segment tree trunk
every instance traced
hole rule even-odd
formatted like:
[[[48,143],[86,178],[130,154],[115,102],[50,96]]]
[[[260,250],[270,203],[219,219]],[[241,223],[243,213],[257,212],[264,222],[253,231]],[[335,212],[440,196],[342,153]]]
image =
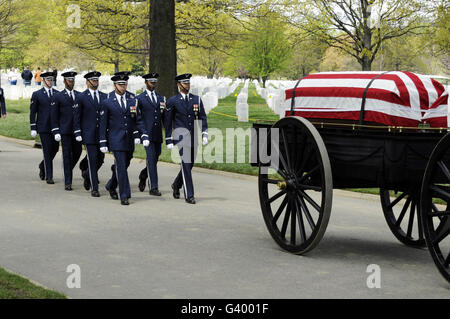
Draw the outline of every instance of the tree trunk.
[[[149,68],[149,72],[158,72],[160,75],[157,87],[159,93],[169,98],[177,93],[177,88],[175,78],[177,71],[177,63],[176,42],[175,37],[176,33],[175,24],[175,0],[150,0],[150,23],[149,21],[150,37]]]
[[[363,57],[360,62],[360,63],[362,67],[362,71],[371,71],[372,63],[371,59],[367,56],[363,56]]]

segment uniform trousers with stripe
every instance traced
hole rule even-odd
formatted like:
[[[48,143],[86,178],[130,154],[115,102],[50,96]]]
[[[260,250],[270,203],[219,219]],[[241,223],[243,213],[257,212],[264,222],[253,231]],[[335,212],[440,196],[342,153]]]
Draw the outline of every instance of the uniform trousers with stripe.
[[[98,176],[98,171],[104,163],[105,154],[99,150],[99,144],[86,144],[85,146],[87,154],[80,163],[79,167],[80,167],[83,177],[89,177],[91,184],[91,191],[98,191],[98,183],[99,185]]]
[[[181,168],[179,173],[174,181],[174,186],[179,189],[183,186],[185,198],[190,198],[194,197],[194,189],[192,177],[192,171],[197,153],[198,146],[196,142],[194,145],[194,141],[192,137],[191,144],[188,145],[182,142],[177,144],[181,160]]]
[[[64,180],[66,186],[72,184],[73,174],[73,169],[78,161],[81,155],[82,151],[82,147],[81,143],[75,140],[75,135],[71,134],[61,134],[61,140],[63,160]]]
[[[127,170],[133,157],[133,151],[113,151],[115,163],[112,167],[112,176],[105,187],[109,190],[115,190],[119,185],[119,195],[121,200],[127,199],[131,198],[131,192],[128,174]]]
[[[53,135],[49,133],[39,133],[42,146],[43,154],[44,159],[41,162],[39,166],[40,168],[45,170],[45,179],[48,180],[53,179],[53,160],[59,149],[59,143],[55,141]]]
[[[144,180],[149,176],[149,185],[150,189],[158,189],[158,183],[157,164],[159,157],[161,154],[161,143],[150,142],[149,146],[145,148],[146,152],[146,162],[147,166],[140,172],[139,179]]]

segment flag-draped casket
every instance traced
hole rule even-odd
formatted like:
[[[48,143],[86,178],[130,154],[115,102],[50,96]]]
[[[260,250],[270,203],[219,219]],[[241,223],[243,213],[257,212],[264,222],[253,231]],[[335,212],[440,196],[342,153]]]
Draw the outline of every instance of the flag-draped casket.
[[[386,73],[380,72],[332,72],[311,74],[302,79],[295,91],[294,115],[312,119],[323,119],[353,121],[357,123],[360,118],[363,95],[370,82],[373,80],[366,92],[364,111],[364,123],[375,123],[390,126],[416,127],[422,123],[427,123],[432,127],[447,127],[448,106],[448,93],[444,89],[443,85],[427,76],[406,72],[395,71]],[[285,90],[285,102],[286,116],[290,115],[292,98],[294,89]]]

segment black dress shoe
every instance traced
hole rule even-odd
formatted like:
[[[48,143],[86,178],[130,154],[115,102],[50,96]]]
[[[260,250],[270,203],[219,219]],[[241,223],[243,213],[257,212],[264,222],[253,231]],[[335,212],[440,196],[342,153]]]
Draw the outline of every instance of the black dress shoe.
[[[53,180],[54,179],[49,179],[45,182],[48,184],[55,184]]]
[[[128,199],[122,199],[121,201],[121,205],[129,205],[129,203]]]
[[[142,193],[145,189],[146,185],[146,179],[141,179],[140,177],[138,188],[139,186],[139,189]]]
[[[110,196],[112,199],[116,200],[118,199],[118,195],[116,191],[117,190],[111,189],[112,190],[108,189],[105,185],[106,190],[109,192]]]
[[[190,197],[192,198],[187,198],[185,201],[190,204],[195,204],[196,202],[194,197]]]
[[[82,172],[82,176],[84,180],[83,187],[84,185],[85,190],[89,190],[91,186],[90,183],[91,185],[90,181],[89,174],[86,173],[88,172]]]
[[[65,190],[68,191],[72,191],[72,188],[70,184],[66,185],[65,186]]]
[[[100,193],[97,191],[91,191],[91,196],[94,197],[100,197]]]
[[[171,187],[173,190],[173,196],[175,199],[179,199],[180,197],[180,192],[178,188],[177,189],[173,183],[171,186]]]
[[[158,196],[162,196],[161,195],[160,191],[156,188],[155,189],[151,189],[149,192],[150,195]]]
[[[43,166],[39,165],[39,171],[40,169],[39,174],[39,176],[41,180],[44,180],[45,178],[45,170]]]

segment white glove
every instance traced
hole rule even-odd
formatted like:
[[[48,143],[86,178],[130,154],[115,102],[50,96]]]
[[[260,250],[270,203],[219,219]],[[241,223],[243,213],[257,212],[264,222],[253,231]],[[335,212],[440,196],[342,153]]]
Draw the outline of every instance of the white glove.
[[[57,142],[61,141],[61,135],[59,134],[55,134],[54,138],[56,142],[57,140]]]
[[[203,137],[203,145],[206,145],[208,142],[208,137],[204,136],[206,137]]]
[[[140,138],[135,138],[134,141],[135,144],[140,144],[141,142]]]
[[[146,147],[148,147],[150,143],[149,140],[144,140],[143,142],[143,146]]]
[[[37,131],[35,130],[31,130],[31,135],[34,139],[37,135]]]
[[[108,151],[108,147],[101,147],[100,150],[102,153],[107,153]]]
[[[77,142],[81,142],[82,140],[82,136],[78,136],[75,138]]]
[[[175,147],[174,146],[171,142],[170,144],[167,144],[167,148],[170,150],[171,150]]]

